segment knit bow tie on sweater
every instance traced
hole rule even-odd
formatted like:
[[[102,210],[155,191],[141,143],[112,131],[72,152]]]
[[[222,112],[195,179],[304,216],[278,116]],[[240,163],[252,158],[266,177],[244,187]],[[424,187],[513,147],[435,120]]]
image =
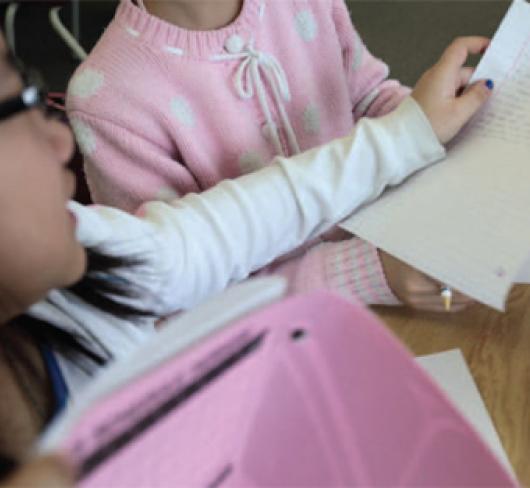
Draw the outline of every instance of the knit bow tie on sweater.
[[[301,151],[293,128],[283,103],[291,100],[290,90],[285,72],[277,59],[273,56],[255,49],[253,41],[250,41],[240,52],[217,55],[211,59],[218,61],[233,60],[241,60],[234,81],[235,90],[242,99],[252,99],[256,93],[262,111],[265,117],[267,129],[277,154],[287,156],[282,146],[277,125],[273,120],[265,86],[265,81],[271,92],[286,135],[291,153],[295,154]]]

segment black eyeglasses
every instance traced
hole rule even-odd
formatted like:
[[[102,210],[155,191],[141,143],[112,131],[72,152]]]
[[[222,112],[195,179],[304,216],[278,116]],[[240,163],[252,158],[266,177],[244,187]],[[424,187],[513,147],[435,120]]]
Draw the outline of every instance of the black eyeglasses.
[[[0,121],[5,120],[21,112],[35,108],[40,108],[47,112],[47,106],[46,102],[47,96],[47,91],[44,87],[41,76],[35,71],[26,69],[22,63],[9,52],[7,58],[10,64],[19,74],[23,80],[24,86],[20,94],[6,100],[0,101]]]

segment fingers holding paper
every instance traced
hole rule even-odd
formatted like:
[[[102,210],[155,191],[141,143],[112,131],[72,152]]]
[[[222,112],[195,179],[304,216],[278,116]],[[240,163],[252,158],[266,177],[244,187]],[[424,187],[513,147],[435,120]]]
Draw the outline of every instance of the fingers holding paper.
[[[447,48],[438,62],[431,68],[425,72],[416,85],[412,93],[413,97],[423,109],[441,143],[447,143],[453,138],[490,97],[493,87],[491,80],[482,80],[467,87],[474,69],[464,66],[470,54],[479,54],[487,48],[490,42],[487,38],[475,36],[458,38]]]
[[[391,289],[398,299],[410,307],[418,310],[438,312],[458,312],[463,310],[475,303],[472,299],[456,291],[452,292],[451,306],[448,311],[445,307],[445,303],[440,294],[441,284],[405,263],[379,249],[382,266],[388,283]]]

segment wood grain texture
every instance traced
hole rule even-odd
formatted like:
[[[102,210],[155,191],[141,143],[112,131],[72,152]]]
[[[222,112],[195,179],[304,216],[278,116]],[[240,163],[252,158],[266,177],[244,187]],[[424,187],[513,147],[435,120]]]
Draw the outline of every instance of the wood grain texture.
[[[476,305],[465,311],[457,314],[428,314],[400,308],[376,307],[375,312],[415,355],[427,354],[460,347],[464,355],[494,423],[510,460],[522,485],[530,487],[530,286],[516,286],[510,295],[506,313],[500,313],[481,305]]]

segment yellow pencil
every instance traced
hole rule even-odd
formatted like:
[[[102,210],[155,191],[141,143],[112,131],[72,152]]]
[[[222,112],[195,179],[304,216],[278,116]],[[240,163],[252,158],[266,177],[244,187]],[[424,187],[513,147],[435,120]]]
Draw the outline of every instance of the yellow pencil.
[[[446,286],[443,286],[441,290],[440,294],[442,298],[444,306],[445,311],[449,311],[451,307],[452,301],[452,291],[450,287]]]

